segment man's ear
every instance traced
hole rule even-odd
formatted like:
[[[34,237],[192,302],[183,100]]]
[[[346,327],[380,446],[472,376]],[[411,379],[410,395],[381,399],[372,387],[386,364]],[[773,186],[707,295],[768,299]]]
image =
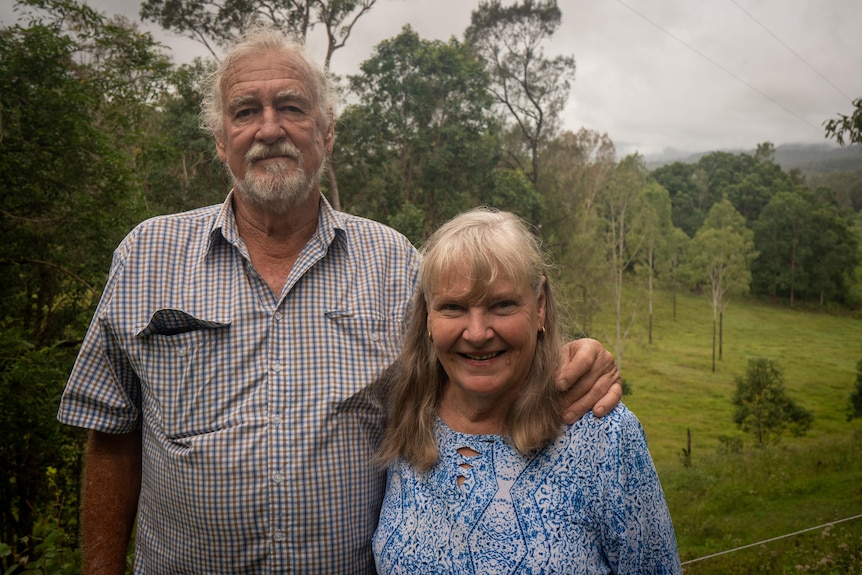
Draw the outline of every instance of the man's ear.
[[[225,162],[226,154],[225,148],[222,140],[220,137],[216,137],[215,140],[217,152],[218,157],[220,161]]]
[[[334,126],[334,122],[330,122],[326,130],[324,138],[324,145],[327,155],[330,155],[333,151],[335,139]]]

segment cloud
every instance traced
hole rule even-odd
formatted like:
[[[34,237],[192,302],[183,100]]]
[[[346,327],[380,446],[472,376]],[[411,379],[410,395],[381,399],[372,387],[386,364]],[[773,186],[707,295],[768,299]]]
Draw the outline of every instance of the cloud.
[[[560,31],[547,47],[547,53],[574,55],[577,64],[576,77],[564,116],[564,128],[575,131],[583,127],[609,134],[621,154],[636,150],[649,155],[671,147],[694,151],[753,148],[760,142],[787,143],[825,142],[821,123],[840,113],[850,113],[852,98],[862,97],[862,55],[862,2],[855,0],[704,0],[558,0],[564,18]],[[346,47],[334,54],[333,71],[339,74],[354,74],[378,42],[397,35],[408,22],[423,38],[447,40],[453,36],[461,38],[479,1],[451,0],[379,0],[373,9],[359,21]],[[174,48],[175,60],[184,61],[206,53],[199,45],[145,24],[144,28],[153,32],[160,41]],[[132,0],[92,0],[91,5],[104,13],[121,13],[136,20],[140,2]],[[11,8],[5,3],[0,9],[0,21],[11,23]],[[322,43],[314,52],[322,54]]]

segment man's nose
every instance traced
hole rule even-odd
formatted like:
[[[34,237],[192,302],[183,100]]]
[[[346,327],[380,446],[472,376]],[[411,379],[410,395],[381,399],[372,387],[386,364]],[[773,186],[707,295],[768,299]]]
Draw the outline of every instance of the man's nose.
[[[257,137],[258,140],[266,143],[272,143],[286,136],[286,134],[280,123],[277,112],[271,108],[265,108],[261,115],[261,123],[258,130]]]

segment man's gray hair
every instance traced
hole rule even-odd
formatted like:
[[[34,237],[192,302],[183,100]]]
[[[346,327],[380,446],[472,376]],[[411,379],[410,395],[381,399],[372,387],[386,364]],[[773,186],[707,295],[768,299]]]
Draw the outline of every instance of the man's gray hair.
[[[306,64],[311,72],[320,111],[324,118],[333,119],[336,102],[336,92],[327,74],[322,68],[308,53],[303,43],[289,37],[282,31],[272,26],[261,24],[255,24],[247,29],[237,44],[230,49],[218,66],[206,79],[202,87],[203,97],[200,118],[201,127],[217,139],[221,138],[224,133],[223,117],[224,107],[224,80],[239,60],[249,55],[270,51],[274,51],[294,55]]]

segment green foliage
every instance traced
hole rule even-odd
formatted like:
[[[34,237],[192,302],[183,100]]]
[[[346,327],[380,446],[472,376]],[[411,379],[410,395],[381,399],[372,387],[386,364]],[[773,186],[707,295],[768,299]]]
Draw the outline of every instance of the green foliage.
[[[651,177],[668,190],[672,201],[672,220],[674,225],[684,230],[689,237],[693,237],[701,226],[707,212],[714,202],[719,200],[722,196],[711,197],[707,184],[707,176],[704,169],[695,164],[688,164],[680,162],[675,162],[652,170]]]
[[[471,14],[471,22],[465,33],[465,41],[484,63],[490,77],[489,88],[508,119],[513,132],[520,136],[508,147],[507,159],[514,160],[534,185],[540,186],[540,149],[556,131],[558,119],[567,101],[571,82],[574,78],[575,62],[572,56],[545,57],[542,43],[552,37],[560,26],[562,15],[555,0],[527,0],[504,7],[499,0],[483,0]],[[530,163],[528,167],[520,164],[521,153],[525,151]]]
[[[855,275],[859,262],[859,234],[854,231],[852,207],[856,206],[854,181],[846,177],[827,180],[840,186],[835,190],[825,187],[814,190],[805,186],[804,179],[798,172],[785,173],[774,160],[775,150],[770,142],[759,144],[754,155],[716,152],[705,155],[695,164],[674,163],[655,169],[651,175],[670,191],[674,224],[684,229],[691,238],[698,234],[712,206],[725,199],[742,215],[746,227],[755,232],[754,248],[760,255],[751,265],[751,288],[754,293],[789,299],[792,306],[799,300],[818,301],[823,305],[831,301],[847,306],[857,305],[858,280]]]
[[[732,420],[744,431],[754,434],[760,446],[778,442],[786,428],[795,436],[804,435],[812,425],[813,413],[797,405],[785,392],[783,373],[778,362],[763,358],[751,358],[749,362],[746,376],[735,378],[737,389],[731,402],[737,407]]]
[[[729,295],[748,293],[750,280],[750,265],[756,255],[753,242],[753,234],[745,225],[744,219],[726,199],[713,205],[703,225],[690,244],[687,256],[687,269],[686,274],[695,285],[701,282],[708,287],[713,309],[713,318],[724,308]]]
[[[144,189],[134,162],[140,150],[142,128],[165,84],[170,65],[151,36],[104,17],[73,0],[29,0],[17,2],[20,10],[30,13],[28,25],[16,25],[0,30],[0,200],[0,266],[5,280],[0,285],[0,406],[0,470],[0,541],[4,542],[2,563],[29,573],[75,573],[75,547],[81,455],[84,438],[81,431],[58,425],[55,418],[59,397],[105,279],[112,250],[133,224],[143,218]]]
[[[844,114],[839,114],[837,118],[830,119],[825,124],[825,130],[827,138],[833,138],[841,145],[856,143],[862,143],[862,98],[858,98],[853,101],[854,110],[850,115]]]
[[[36,521],[32,534],[21,538],[21,542],[26,548],[31,550],[32,555],[14,553],[14,548],[0,542],[0,564],[6,564],[5,575],[74,575],[81,573],[82,564],[81,551],[75,543],[74,537],[70,538],[66,532],[53,520],[41,518]]]
[[[74,548],[74,535],[77,524],[77,506],[84,436],[81,431],[60,426],[55,419],[57,406],[69,368],[75,357],[76,347],[63,345],[34,349],[22,339],[13,340],[16,336],[15,330],[4,329],[2,345],[3,356],[0,360],[0,404],[15,408],[0,410],[0,436],[5,438],[0,447],[0,466],[4,471],[0,486],[0,540],[10,542],[16,555],[39,556],[33,546],[39,539],[39,521],[50,522],[61,532],[68,528],[73,537],[64,544]],[[26,539],[21,536],[34,533],[35,538]]]
[[[560,271],[555,284],[571,303],[569,313],[579,328],[588,332],[592,330],[592,318],[601,308],[610,289],[606,271],[606,253],[600,232],[601,224],[597,208],[600,196],[611,180],[616,164],[614,147],[609,136],[581,128],[577,133],[564,132],[548,144],[542,156],[542,170],[547,175],[541,188],[546,208],[540,224],[543,239],[549,248]]]
[[[221,202],[230,187],[228,175],[217,158],[213,139],[199,128],[199,115],[202,98],[199,88],[202,78],[212,69],[212,64],[198,59],[191,64],[184,65],[173,71],[168,79],[171,89],[164,92],[159,99],[158,113],[151,114],[144,123],[139,151],[136,155],[136,170],[146,184],[144,200],[148,214],[172,213]]]
[[[372,56],[361,65],[362,74],[350,78],[351,88],[359,103],[349,106],[341,116],[334,160],[338,168],[341,199],[345,209],[391,224],[406,213],[404,204],[409,203],[423,211],[422,235],[409,237],[415,241],[421,240],[427,232],[454,215],[488,199],[508,199],[514,179],[503,177],[495,171],[499,158],[499,141],[495,138],[496,124],[490,113],[491,98],[487,91],[488,79],[481,65],[463,44],[454,39],[447,42],[422,40],[408,25],[397,37],[380,43]],[[502,209],[524,207],[524,199],[518,199],[522,206],[496,205]]]

